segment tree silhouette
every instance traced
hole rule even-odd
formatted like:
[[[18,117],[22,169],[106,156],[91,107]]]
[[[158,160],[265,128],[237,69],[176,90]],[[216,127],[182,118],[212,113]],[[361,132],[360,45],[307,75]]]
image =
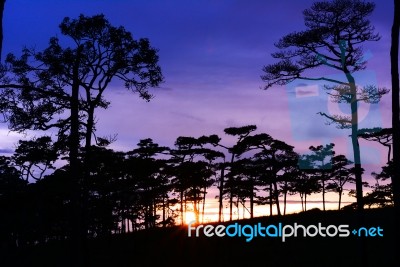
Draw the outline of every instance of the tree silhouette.
[[[282,175],[297,163],[297,154],[293,151],[293,147],[282,141],[273,138],[269,135],[265,133],[245,137],[242,142],[238,146],[238,151],[241,153],[256,149],[259,151],[254,156],[256,160],[260,162],[264,169],[264,175],[261,175],[263,182],[269,184],[270,200],[269,198],[270,209],[270,213],[272,213],[272,205],[274,202],[277,206],[278,215],[281,215],[279,200],[280,190],[279,185],[281,182],[286,183],[281,179]]]
[[[211,167],[211,162],[217,158],[225,156],[220,152],[218,152],[206,147],[205,146],[215,139],[204,136],[198,138],[181,136],[176,139],[175,145],[176,149],[171,150],[172,157],[170,161],[174,166],[173,171],[175,177],[172,180],[176,191],[179,195],[181,222],[183,225],[184,221],[184,216],[186,209],[186,200],[192,201],[194,210],[198,221],[199,209],[199,200],[205,200],[204,194],[207,192],[202,188],[211,186],[212,182],[207,180],[214,174]]]
[[[224,190],[225,184],[225,171],[228,167],[230,162],[226,162],[224,154],[220,152],[220,156],[223,160],[224,161],[216,164],[215,163],[215,167],[220,170],[220,174],[219,176],[217,188],[219,189],[218,200],[219,205],[218,212],[218,222],[221,222],[222,220],[223,204],[223,200],[225,189]],[[207,142],[211,144],[215,147],[219,146],[229,150],[229,148],[225,146],[220,143],[221,139],[219,136],[214,134],[215,135],[205,136],[200,137],[205,140],[207,140]],[[231,157],[231,163],[233,159]]]
[[[139,147],[127,153],[128,157],[126,161],[126,169],[133,180],[134,186],[134,191],[126,192],[129,194],[135,194],[138,199],[136,205],[140,206],[140,211],[143,215],[143,224],[145,229],[156,227],[156,222],[159,216],[157,212],[160,206],[163,211],[163,220],[161,224],[165,222],[166,199],[168,199],[168,192],[171,188],[169,181],[169,175],[164,172],[167,163],[167,159],[156,158],[160,155],[169,153],[170,149],[154,143],[152,139],[142,139],[137,145]]]
[[[394,0],[394,15],[392,28],[391,35],[391,49],[390,53],[391,63],[391,70],[392,92],[392,118],[393,140],[393,153],[394,173],[394,177],[392,178],[394,201],[397,217],[400,213],[400,175],[399,177],[400,169],[400,116],[399,118],[400,109],[399,96],[400,98],[399,71],[399,39],[400,17],[400,0]],[[400,234],[397,234],[397,238],[399,238]]]
[[[382,172],[378,173],[373,172],[372,175],[375,179],[376,183],[372,187],[372,191],[366,194],[364,198],[366,203],[369,207],[373,206],[382,207],[392,206],[394,198],[393,197],[393,190],[392,183],[387,183],[381,184],[380,181],[384,182],[393,178],[394,165],[392,161],[390,161],[386,165],[382,167]]]
[[[374,141],[378,142],[389,149],[388,150],[387,162],[389,162],[391,158],[391,148],[393,140],[393,133],[392,128],[381,128],[378,127],[374,128],[360,129],[358,133],[358,136],[366,140],[370,141]]]
[[[307,195],[314,193],[320,192],[321,188],[318,177],[315,174],[315,170],[313,164],[313,157],[309,155],[301,155],[298,162],[299,168],[299,172],[295,180],[292,184],[292,192],[298,192],[301,198],[302,210],[305,211],[307,210]]]
[[[184,137],[182,136],[177,138],[175,145],[176,149],[171,151],[172,157],[172,162],[175,163],[173,172],[175,176],[172,180],[175,189],[179,195],[180,209],[181,223],[183,226],[186,205],[185,198],[185,192],[188,188],[187,180],[182,171],[181,167],[186,168],[182,164],[186,161],[192,162],[195,158],[199,148],[201,147],[201,142],[197,139],[193,137]]]
[[[27,211],[21,211],[27,213],[31,222],[30,226],[33,227],[29,230],[25,230],[26,226],[22,226],[22,230],[29,238],[31,243],[39,243],[43,244],[52,240],[64,240],[66,236],[71,236],[71,230],[72,232],[69,215],[73,212],[71,204],[71,180],[67,169],[58,169],[53,173],[44,177],[34,183],[29,184],[27,193],[25,196],[27,201],[31,201],[28,205]],[[30,232],[35,233],[32,236]]]
[[[285,164],[284,172],[280,177],[281,187],[281,191],[283,195],[283,215],[286,215],[287,205],[287,196],[291,194],[295,193],[294,187],[293,187],[296,182],[296,178],[299,173],[298,165],[297,164],[299,159],[299,155],[296,153],[291,153],[291,157],[287,163],[289,164]]]
[[[265,74],[261,77],[266,83],[265,90],[274,85],[284,85],[298,79],[316,81],[325,81],[329,83],[326,88],[335,101],[349,104],[351,111],[351,116],[345,117],[320,113],[332,122],[337,123],[339,128],[351,128],[351,137],[354,155],[358,209],[362,211],[362,178],[360,148],[357,140],[358,124],[358,102],[363,101],[375,104],[388,90],[373,86],[357,87],[353,73],[366,68],[366,62],[363,58],[362,48],[361,44],[368,41],[377,41],[381,38],[374,32],[374,28],[367,18],[374,10],[375,4],[358,0],[335,0],[330,2],[317,2],[303,12],[306,30],[289,34],[280,39],[276,46],[280,51],[272,54],[273,57],[279,59],[278,63],[268,65],[263,68]],[[344,79],[340,80],[322,76],[314,77],[307,75],[305,71],[322,67],[326,67],[344,74]]]
[[[122,27],[113,27],[102,14],[91,17],[80,15],[78,19],[65,18],[59,26],[63,35],[71,39],[70,47],[62,47],[58,38],[54,37],[50,39],[49,47],[42,52],[38,52],[24,48],[22,56],[18,59],[12,54],[8,55],[6,61],[6,73],[3,77],[1,110],[5,118],[10,124],[11,130],[22,131],[27,129],[38,130],[47,130],[54,127],[59,129],[59,137],[65,136],[69,132],[70,149],[76,155],[80,137],[79,131],[85,128],[82,133],[85,139],[86,153],[89,153],[94,129],[94,112],[96,108],[107,108],[110,103],[103,98],[103,93],[110,83],[115,80],[122,81],[126,88],[137,93],[148,102],[152,97],[148,91],[149,87],[157,86],[163,80],[158,62],[157,51],[151,47],[147,39],[134,40],[129,32]],[[63,114],[68,109],[71,113],[70,117],[60,116],[56,118],[57,114]]]
[[[313,152],[310,154],[308,159],[312,165],[313,175],[315,175],[317,180],[319,180],[321,184],[322,197],[323,209],[325,212],[325,202],[326,184],[329,177],[327,173],[331,171],[332,167],[332,159],[335,152],[333,150],[334,145],[335,144],[331,143],[324,146],[320,145],[316,147],[310,145],[309,149]]]
[[[229,147],[223,145],[219,143],[213,143],[217,146],[223,147],[228,150],[231,155],[231,159],[228,163],[228,166],[234,163],[235,158],[240,157],[240,154],[245,151],[241,151],[240,145],[242,141],[254,131],[257,129],[257,125],[246,125],[248,126],[234,127],[229,127],[224,129],[224,132],[228,135],[235,136],[238,138],[236,142],[233,146]],[[235,185],[233,180],[233,176],[228,173],[228,190],[224,190],[225,184],[224,180],[224,176],[221,172],[219,192],[220,190],[219,203],[220,203],[219,208],[219,220],[221,220],[222,208],[222,201],[224,192],[228,192],[229,200],[230,221],[232,221],[233,209],[234,187]]]
[[[263,149],[254,156],[265,162],[264,164],[267,177],[270,183],[270,206],[274,202],[277,208],[277,212],[279,216],[281,215],[280,202],[279,203],[280,189],[279,184],[284,182],[282,175],[297,162],[297,154],[293,150],[294,147],[289,145],[282,141],[275,139],[268,140],[267,137],[267,143],[262,144]]]
[[[60,25],[61,34],[66,37],[68,46],[63,47],[58,37],[51,38],[48,47],[41,52],[37,52],[32,49],[24,49],[21,57],[17,58],[11,54],[7,55],[6,62],[3,69],[0,98],[0,110],[12,130],[23,131],[27,129],[38,130],[58,129],[58,137],[68,142],[69,160],[71,171],[71,178],[75,180],[76,187],[74,191],[76,195],[74,200],[78,213],[73,216],[77,224],[78,241],[76,247],[79,255],[83,250],[78,249],[86,234],[85,211],[87,203],[86,198],[86,182],[89,175],[88,170],[88,161],[90,157],[92,138],[95,128],[94,112],[96,108],[107,108],[110,103],[103,98],[104,91],[112,81],[121,81],[127,89],[137,93],[148,102],[151,98],[147,88],[159,85],[163,78],[158,63],[157,51],[151,47],[147,39],[134,40],[131,34],[122,27],[113,27],[102,14],[89,17],[80,15],[78,19],[65,18]],[[81,170],[78,157],[81,138],[85,139],[85,155],[83,159],[85,163]],[[78,257],[79,264],[83,265],[82,256]]]
[[[131,189],[130,185],[126,180],[126,176],[124,165],[125,153],[113,151],[104,147],[92,146],[91,149],[94,152],[88,162],[88,168],[90,175],[87,182],[88,220],[88,230],[89,236],[109,236],[116,230],[121,222],[126,218],[120,215],[128,209],[123,205],[128,202],[120,192],[122,188],[126,190]]]
[[[329,190],[333,190],[337,192],[339,196],[338,203],[338,209],[341,210],[341,202],[345,184],[349,182],[354,182],[354,178],[352,177],[354,173],[354,169],[347,166],[353,163],[347,159],[344,155],[338,155],[332,157],[331,162],[331,168],[328,174],[331,182],[325,187]]]
[[[20,177],[20,173],[16,168],[12,166],[10,158],[4,156],[0,156],[0,196],[2,196],[16,191],[21,187],[27,184],[26,181],[21,180]]]
[[[20,179],[20,172],[13,166],[9,157],[0,156],[0,212],[2,219],[0,222],[0,245],[7,254],[8,249],[15,247],[18,241],[18,231],[20,223],[21,213],[22,207],[27,204],[20,200],[18,196],[26,190],[27,182]]]
[[[264,171],[262,164],[254,158],[245,158],[235,161],[231,166],[230,171],[230,175],[233,175],[235,184],[236,185],[235,189],[237,197],[238,202],[242,204],[244,209],[248,210],[251,219],[254,217],[254,206],[258,197],[256,193],[258,190],[258,186],[261,185],[259,178]],[[245,199],[249,199],[250,211],[245,206]]]
[[[28,141],[20,140],[13,156],[13,160],[20,169],[21,175],[23,180],[28,181],[30,177],[35,180],[40,180],[48,169],[56,169],[53,165],[58,158],[58,152],[51,139],[51,137],[47,136],[42,136]]]
[[[185,195],[185,206],[187,202],[192,202],[193,210],[195,217],[196,223],[200,222],[199,215],[200,217],[200,203],[203,199],[204,192],[204,188],[208,188],[214,182],[209,180],[213,173],[208,167],[208,163],[204,161],[185,161],[179,165],[177,171],[177,175],[181,181],[184,186],[185,190],[184,197]]]

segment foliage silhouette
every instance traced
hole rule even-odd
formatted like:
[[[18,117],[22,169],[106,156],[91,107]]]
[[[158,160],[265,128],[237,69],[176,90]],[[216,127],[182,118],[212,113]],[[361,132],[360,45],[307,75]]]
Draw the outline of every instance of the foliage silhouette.
[[[353,177],[354,173],[354,168],[350,168],[349,165],[353,163],[347,159],[344,155],[337,155],[332,158],[332,167],[329,173],[330,183],[326,185],[328,190],[333,190],[337,192],[339,196],[338,205],[338,209],[341,209],[342,196],[344,191],[344,187],[348,182],[353,183],[355,182]]]
[[[393,140],[393,133],[392,128],[382,128],[376,127],[374,128],[360,129],[358,133],[358,137],[360,137],[366,140],[370,141],[374,141],[378,142],[389,149],[388,150],[387,162],[389,162],[391,157],[391,151]]]
[[[366,204],[370,207],[373,206],[381,207],[392,206],[394,202],[393,191],[393,184],[385,182],[388,180],[391,180],[394,174],[394,166],[393,161],[389,161],[386,165],[382,167],[382,172],[378,173],[373,172],[372,174],[377,182],[372,186],[372,191],[366,194],[365,199]],[[381,184],[380,181],[384,181],[384,184]]]
[[[224,157],[223,153],[204,147],[208,144],[215,141],[215,137],[210,137],[202,136],[198,138],[181,136],[176,139],[175,145],[176,149],[171,150],[171,163],[173,164],[174,174],[172,180],[176,193],[179,195],[181,222],[182,225],[184,222],[184,215],[186,214],[187,200],[192,201],[194,211],[196,218],[196,222],[199,222],[199,218],[200,208],[199,210],[200,201],[203,200],[203,212],[204,210],[206,189],[214,183],[211,178],[215,173],[213,163],[217,158],[222,158]]]
[[[312,146],[308,147],[313,153],[308,155],[308,159],[312,167],[313,168],[308,171],[312,170],[312,175],[316,175],[316,179],[320,181],[320,188],[322,192],[322,199],[323,209],[325,212],[325,201],[326,185],[328,178],[329,178],[327,174],[332,168],[332,159],[335,152],[333,150],[334,145],[335,144],[331,143],[324,146],[320,145],[316,147]]]
[[[141,140],[133,150],[126,152],[119,152],[105,147],[91,146],[92,154],[88,163],[88,170],[91,174],[87,182],[87,234],[91,240],[113,239],[116,234],[124,234],[174,225],[178,214],[182,219],[189,203],[194,209],[197,222],[200,222],[201,204],[203,204],[203,220],[205,197],[213,183],[218,163],[225,161],[223,153],[205,147],[214,145],[209,141],[217,139],[203,136],[199,138],[187,137],[178,137],[175,149],[160,146],[150,138]],[[70,222],[70,213],[74,214],[73,180],[71,178],[71,168],[69,164],[57,169],[51,174],[45,174],[42,179],[29,184],[23,179],[24,175],[15,168],[10,158],[1,157],[0,162],[0,210],[5,219],[1,223],[2,245],[19,250],[27,247],[69,241],[74,234],[74,229]],[[254,206],[269,204],[271,212],[272,205],[279,205],[282,195],[285,203],[287,194],[300,195],[303,210],[307,211],[307,196],[321,191],[320,177],[316,176],[314,168],[322,166],[320,152],[326,147],[328,152],[333,146],[313,146],[314,154],[300,156],[294,152],[293,147],[264,133],[245,136],[235,147],[236,159],[227,169],[235,185],[231,187],[228,179],[225,194],[232,188],[237,209],[242,208],[244,219],[247,212],[254,218]],[[335,156],[331,153],[323,153],[323,156],[333,156],[330,161],[330,166],[325,162],[327,180],[326,189],[338,192],[340,209],[341,197],[347,182],[352,182],[353,169],[347,159],[342,155]],[[390,183],[377,183],[363,199],[368,207],[381,206],[390,206],[393,198]],[[384,167],[382,173],[376,175],[377,179],[385,181],[391,174],[389,167]],[[81,148],[79,159],[85,155],[85,148]],[[178,199],[174,198],[175,193],[179,194]],[[250,207],[245,203],[250,200]]]
[[[266,83],[265,90],[274,85],[285,85],[297,79],[316,81],[324,81],[330,84],[326,88],[335,101],[349,104],[351,111],[351,116],[345,116],[330,115],[320,112],[319,114],[325,117],[331,122],[335,123],[341,128],[351,128],[351,137],[354,157],[358,207],[359,211],[363,209],[362,198],[362,177],[360,149],[357,138],[358,128],[358,102],[362,101],[376,103],[388,90],[384,88],[377,88],[373,86],[366,86],[362,88],[358,88],[353,74],[366,68],[366,62],[363,58],[362,48],[361,44],[368,41],[377,41],[381,39],[367,18],[374,11],[375,3],[357,0],[336,0],[328,2],[315,2],[311,7],[303,12],[306,30],[292,33],[283,37],[275,44],[280,51],[272,54],[273,57],[279,59],[278,63],[267,65],[263,68],[264,73],[261,77]],[[339,71],[346,79],[340,80],[323,76],[319,77],[309,76],[306,71],[322,67],[327,67],[332,70]]]
[[[52,142],[51,137],[47,136],[44,136],[27,141],[21,140],[18,142],[18,146],[15,151],[13,158],[15,165],[19,167],[21,174],[23,180],[28,181],[30,178],[36,180],[40,180],[48,169],[55,169],[53,164],[58,158],[58,152],[56,147]],[[34,173],[38,171],[38,174]]]
[[[21,132],[28,129],[45,131],[54,128],[58,129],[58,141],[65,143],[68,149],[71,179],[75,180],[74,199],[76,214],[71,217],[76,223],[77,254],[82,253],[87,229],[86,214],[87,204],[87,181],[90,177],[88,163],[91,153],[92,137],[95,130],[95,120],[94,113],[97,108],[107,108],[110,103],[104,99],[103,93],[112,81],[121,81],[128,90],[138,93],[140,97],[148,101],[152,98],[147,88],[156,86],[161,83],[163,79],[158,62],[157,51],[151,47],[147,39],[134,40],[131,34],[122,27],[114,27],[105,19],[104,15],[97,15],[90,17],[81,15],[76,19],[65,18],[59,26],[62,34],[70,46],[64,46],[58,37],[51,38],[48,47],[41,52],[26,48],[22,52],[22,56],[18,58],[12,54],[8,54],[2,69],[0,100],[0,107],[4,120],[8,122],[10,129]],[[78,156],[81,138],[85,140],[85,147],[82,166],[79,162]],[[78,257],[79,266],[84,264],[84,254]]]

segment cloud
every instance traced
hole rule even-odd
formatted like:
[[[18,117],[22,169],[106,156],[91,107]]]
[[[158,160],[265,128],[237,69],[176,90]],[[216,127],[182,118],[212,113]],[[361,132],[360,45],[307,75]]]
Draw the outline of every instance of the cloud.
[[[14,153],[14,150],[12,149],[4,148],[0,148],[0,154],[10,154]]]

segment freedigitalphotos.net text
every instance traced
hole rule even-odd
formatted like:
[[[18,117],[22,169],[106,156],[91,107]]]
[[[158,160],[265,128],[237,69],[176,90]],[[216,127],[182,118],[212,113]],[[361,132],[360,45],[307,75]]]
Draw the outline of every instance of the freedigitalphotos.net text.
[[[263,237],[280,238],[284,243],[288,237],[314,237],[318,236],[323,237],[347,237],[352,234],[356,236],[379,237],[383,237],[383,229],[379,227],[360,227],[351,231],[350,226],[345,224],[336,226],[337,225],[331,225],[323,226],[320,222],[316,225],[311,225],[305,226],[301,224],[294,223],[293,225],[283,225],[282,223],[266,225],[265,227],[262,223],[251,225],[247,224],[241,225],[237,223],[231,224],[227,226],[223,225],[194,225],[195,221],[188,224],[188,237],[198,237],[201,235],[208,237],[214,237],[212,236],[222,237],[226,236],[231,237],[246,237],[246,242],[250,242],[254,237]]]

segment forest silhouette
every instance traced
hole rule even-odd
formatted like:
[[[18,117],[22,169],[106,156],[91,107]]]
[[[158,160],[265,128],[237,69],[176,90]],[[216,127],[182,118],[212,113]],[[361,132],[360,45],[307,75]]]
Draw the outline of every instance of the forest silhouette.
[[[354,161],[335,151],[335,143],[311,145],[307,153],[299,154],[293,146],[266,133],[257,131],[257,125],[232,126],[223,129],[225,135],[177,136],[173,147],[162,146],[150,138],[139,140],[136,146],[121,152],[111,148],[117,136],[96,136],[96,111],[111,106],[104,93],[111,84],[118,84],[146,101],[154,101],[149,88],[158,87],[164,80],[157,50],[146,38],[135,40],[126,28],[112,26],[104,15],[66,17],[59,26],[62,36],[50,38],[48,47],[40,51],[25,48],[19,56],[10,53],[1,61],[0,78],[0,111],[10,130],[21,133],[32,131],[41,135],[19,141],[12,156],[0,156],[0,246],[3,266],[130,266],[141,259],[148,264],[187,265],[233,265],[237,264],[262,265],[374,266],[383,262],[390,264],[395,260],[394,245],[390,245],[399,234],[394,220],[398,214],[398,179],[399,151],[397,147],[398,117],[391,128],[359,128],[358,102],[376,103],[391,90],[373,85],[356,86],[354,73],[367,68],[361,45],[381,38],[368,19],[375,7],[374,3],[355,0],[335,0],[326,2],[317,2],[303,12],[306,30],[285,35],[276,44],[277,52],[271,54],[278,62],[262,67],[265,90],[276,85],[285,85],[296,80],[324,81],[326,91],[336,102],[346,104],[352,112],[347,116],[318,113],[344,131],[349,129]],[[300,223],[352,224],[358,227],[384,227],[385,234],[383,238],[353,237],[346,239],[303,238],[284,244],[272,240],[258,239],[248,244],[238,238],[188,238],[184,216],[191,210],[195,215],[195,224],[205,223],[206,204],[210,201],[210,190],[217,192],[218,210],[215,223],[226,224],[242,217],[241,223]],[[362,138],[388,147],[387,162],[378,173],[372,173],[374,185],[365,181],[359,142]],[[307,71],[324,67],[334,70],[344,76],[342,80],[310,75]],[[392,51],[392,75],[398,51],[399,8],[395,8],[394,31],[397,35],[397,53]],[[302,213],[288,214],[288,197],[300,200]],[[326,194],[334,192],[337,196],[337,211],[328,210]],[[322,208],[309,210],[307,206],[310,196],[319,196]],[[342,198],[346,193],[357,201],[344,206]],[[263,217],[255,216],[255,207],[264,207]],[[397,85],[393,83],[392,94],[398,94],[398,69],[397,65]],[[223,216],[225,208],[229,211],[229,218]],[[48,134],[55,131],[56,137]]]

